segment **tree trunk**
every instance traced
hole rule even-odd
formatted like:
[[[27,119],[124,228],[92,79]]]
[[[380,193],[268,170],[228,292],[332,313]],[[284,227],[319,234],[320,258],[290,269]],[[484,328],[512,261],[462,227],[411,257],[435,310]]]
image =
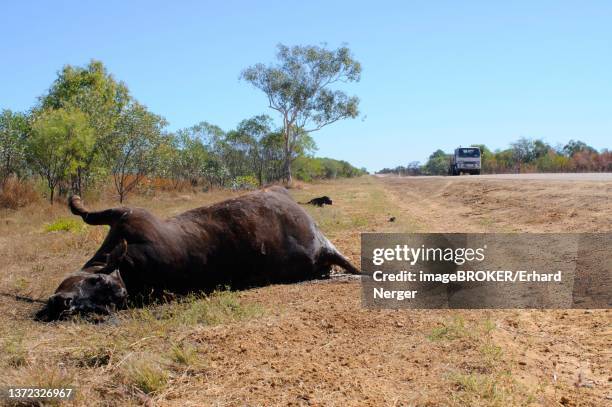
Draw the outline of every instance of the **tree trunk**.
[[[283,169],[283,175],[286,182],[287,186],[291,186],[292,184],[291,163],[290,157],[287,155],[284,162]]]
[[[54,193],[55,187],[51,187],[50,185],[50,204],[53,205],[54,199]]]
[[[285,115],[284,120],[284,129],[285,147],[284,145],[285,154],[283,166],[283,176],[285,180],[287,186],[291,186],[292,182],[291,167],[291,152],[292,154],[291,138],[292,124],[288,120],[287,115]]]
[[[77,170],[77,186],[76,184],[77,190],[77,194],[82,197],[83,195],[83,189],[82,184],[83,180],[82,169],[80,166]]]
[[[124,199],[125,189],[125,180],[124,176],[125,176],[122,172],[120,179],[118,187],[119,198],[119,202],[122,204]]]

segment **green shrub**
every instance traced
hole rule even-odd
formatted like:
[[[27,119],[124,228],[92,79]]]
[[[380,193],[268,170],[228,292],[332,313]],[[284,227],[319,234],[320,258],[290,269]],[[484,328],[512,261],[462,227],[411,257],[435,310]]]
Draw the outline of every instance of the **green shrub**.
[[[85,227],[82,221],[74,219],[68,218],[60,218],[55,221],[49,224],[45,225],[44,230],[46,232],[54,232],[63,231],[75,233],[81,232]]]
[[[434,328],[431,333],[427,336],[429,340],[433,341],[448,340],[453,340],[470,335],[465,325],[464,319],[460,317],[456,317],[451,321],[449,321],[443,324],[442,326]]]
[[[259,185],[257,178],[251,175],[241,176],[235,177],[232,183],[232,189],[237,190],[249,190],[258,189]]]

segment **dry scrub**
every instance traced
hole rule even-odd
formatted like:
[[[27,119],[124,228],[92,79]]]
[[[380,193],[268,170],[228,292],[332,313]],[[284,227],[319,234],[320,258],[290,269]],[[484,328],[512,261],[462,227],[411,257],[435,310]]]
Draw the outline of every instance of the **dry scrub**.
[[[15,177],[8,177],[0,189],[0,209],[10,209],[14,210],[28,205],[41,200],[40,194],[36,190],[31,182],[19,180]]]
[[[610,400],[610,344],[612,319],[608,311],[535,311],[363,310],[359,282],[330,281],[266,287],[240,292],[222,291],[207,297],[194,297],[121,312],[105,322],[94,324],[77,319],[61,323],[43,324],[30,320],[38,306],[0,295],[0,384],[58,386],[70,384],[77,388],[76,405],[326,405],[562,405],[601,406]],[[356,179],[305,184],[290,191],[301,203],[315,196],[328,195],[335,201],[332,207],[306,207],[330,239],[358,265],[360,231],[497,231],[609,230],[611,184],[480,183],[473,180],[418,181],[364,177]],[[78,268],[96,249],[106,234],[106,227],[72,226],[66,207],[39,203],[4,213],[0,219],[0,292],[42,298],[50,294],[65,274]],[[153,196],[134,196],[128,204],[144,206],[163,217],[236,195],[225,190],[206,193],[164,193]],[[103,209],[111,203],[102,201],[90,206]],[[472,196],[462,194],[468,181]]]

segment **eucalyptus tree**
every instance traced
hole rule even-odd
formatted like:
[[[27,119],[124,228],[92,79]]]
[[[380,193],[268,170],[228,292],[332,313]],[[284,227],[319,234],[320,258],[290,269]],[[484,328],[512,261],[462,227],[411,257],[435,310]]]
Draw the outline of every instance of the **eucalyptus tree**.
[[[260,187],[264,184],[266,177],[266,146],[263,141],[272,131],[272,118],[266,115],[258,115],[240,122],[235,131],[235,139],[239,140],[241,149],[245,154],[246,163],[251,173],[254,174]]]
[[[164,143],[163,130],[167,124],[164,118],[150,112],[142,105],[138,103],[131,103],[122,113],[115,127],[113,134],[101,148],[110,166],[115,188],[121,203],[125,200],[127,194],[134,190],[146,176],[154,172],[161,158],[157,150]]]
[[[256,142],[248,133],[232,130],[227,132],[217,145],[217,150],[222,161],[227,167],[231,178],[235,178],[241,176],[250,175],[253,169],[250,161],[254,148],[256,148]]]
[[[592,147],[581,141],[577,140],[570,140],[561,150],[562,153],[569,157],[573,157],[577,153],[583,152],[592,153],[598,152]]]
[[[66,65],[58,72],[55,80],[45,94],[39,98],[39,104],[34,110],[46,111],[56,109],[77,109],[85,114],[90,127],[94,130],[94,146],[75,173],[73,183],[78,193],[82,193],[87,184],[91,184],[94,180],[103,178],[107,175],[108,167],[101,153],[101,147],[109,142],[109,138],[113,137],[119,120],[123,111],[133,102],[128,89],[124,83],[115,79],[100,61],[93,60],[84,67]]]
[[[224,148],[224,142],[225,132],[219,127],[204,121],[193,126],[177,131],[176,136],[177,152],[175,166],[175,174],[183,180],[188,181],[192,186],[196,186],[201,180],[206,180],[211,187],[215,184],[223,185],[229,176],[226,166],[222,163],[220,158]]]
[[[284,138],[281,131],[274,131],[263,136],[259,141],[261,157],[262,157],[261,166],[261,179],[261,184],[282,179],[283,175],[284,151]]]
[[[0,112],[0,189],[4,186],[6,181],[9,176],[14,175],[21,176],[27,169],[27,165],[25,161],[25,151],[27,135],[29,130],[28,117],[24,114],[6,109]]]
[[[49,189],[49,201],[53,203],[56,188],[62,182],[67,182],[77,171],[82,166],[89,155],[94,144],[93,130],[89,125],[86,115],[77,109],[60,109],[38,112],[32,123],[32,131],[27,140],[27,156],[33,167],[45,180]]]
[[[207,161],[211,159],[211,155],[209,149],[201,138],[195,137],[187,130],[180,130],[177,135],[179,145],[178,162],[178,172],[183,180],[188,180],[193,187],[202,179],[205,178],[206,174],[205,170],[207,166]]]
[[[443,175],[447,173],[449,164],[449,158],[447,154],[442,150],[438,149],[430,155],[428,160],[424,167],[429,175]]]
[[[353,58],[349,48],[343,46],[332,51],[322,46],[297,46],[289,47],[279,43],[277,55],[278,63],[270,65],[257,64],[247,68],[241,73],[241,77],[266,94],[269,108],[278,112],[282,118],[282,132],[284,144],[284,159],[283,170],[286,181],[291,184],[291,163],[294,158],[294,151],[299,141],[300,133],[310,133],[342,119],[358,117],[359,99],[355,96],[348,96],[344,91],[331,88],[340,83],[360,81],[361,64]]]

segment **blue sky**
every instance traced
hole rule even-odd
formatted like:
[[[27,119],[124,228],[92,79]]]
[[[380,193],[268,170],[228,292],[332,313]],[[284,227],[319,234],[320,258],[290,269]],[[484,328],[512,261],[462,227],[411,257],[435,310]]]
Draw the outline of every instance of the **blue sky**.
[[[344,159],[372,170],[424,160],[438,147],[449,151],[460,144],[483,143],[492,148],[504,148],[519,137],[539,137],[554,145],[578,138],[598,148],[612,148],[612,2],[608,1],[374,1],[282,1],[160,1],[3,1],[0,29],[0,107],[26,111],[48,87],[64,64],[84,65],[92,58],[102,60],[115,77],[127,83],[134,97],[168,120],[173,130],[205,120],[230,130],[241,120],[264,112],[274,117],[275,112],[267,109],[264,95],[238,78],[242,69],[257,62],[273,62],[278,42],[289,45],[328,43],[332,48],[347,43],[363,67],[362,82],[345,87],[348,92],[360,96],[362,117],[331,125],[313,135],[319,147],[318,155]]]

